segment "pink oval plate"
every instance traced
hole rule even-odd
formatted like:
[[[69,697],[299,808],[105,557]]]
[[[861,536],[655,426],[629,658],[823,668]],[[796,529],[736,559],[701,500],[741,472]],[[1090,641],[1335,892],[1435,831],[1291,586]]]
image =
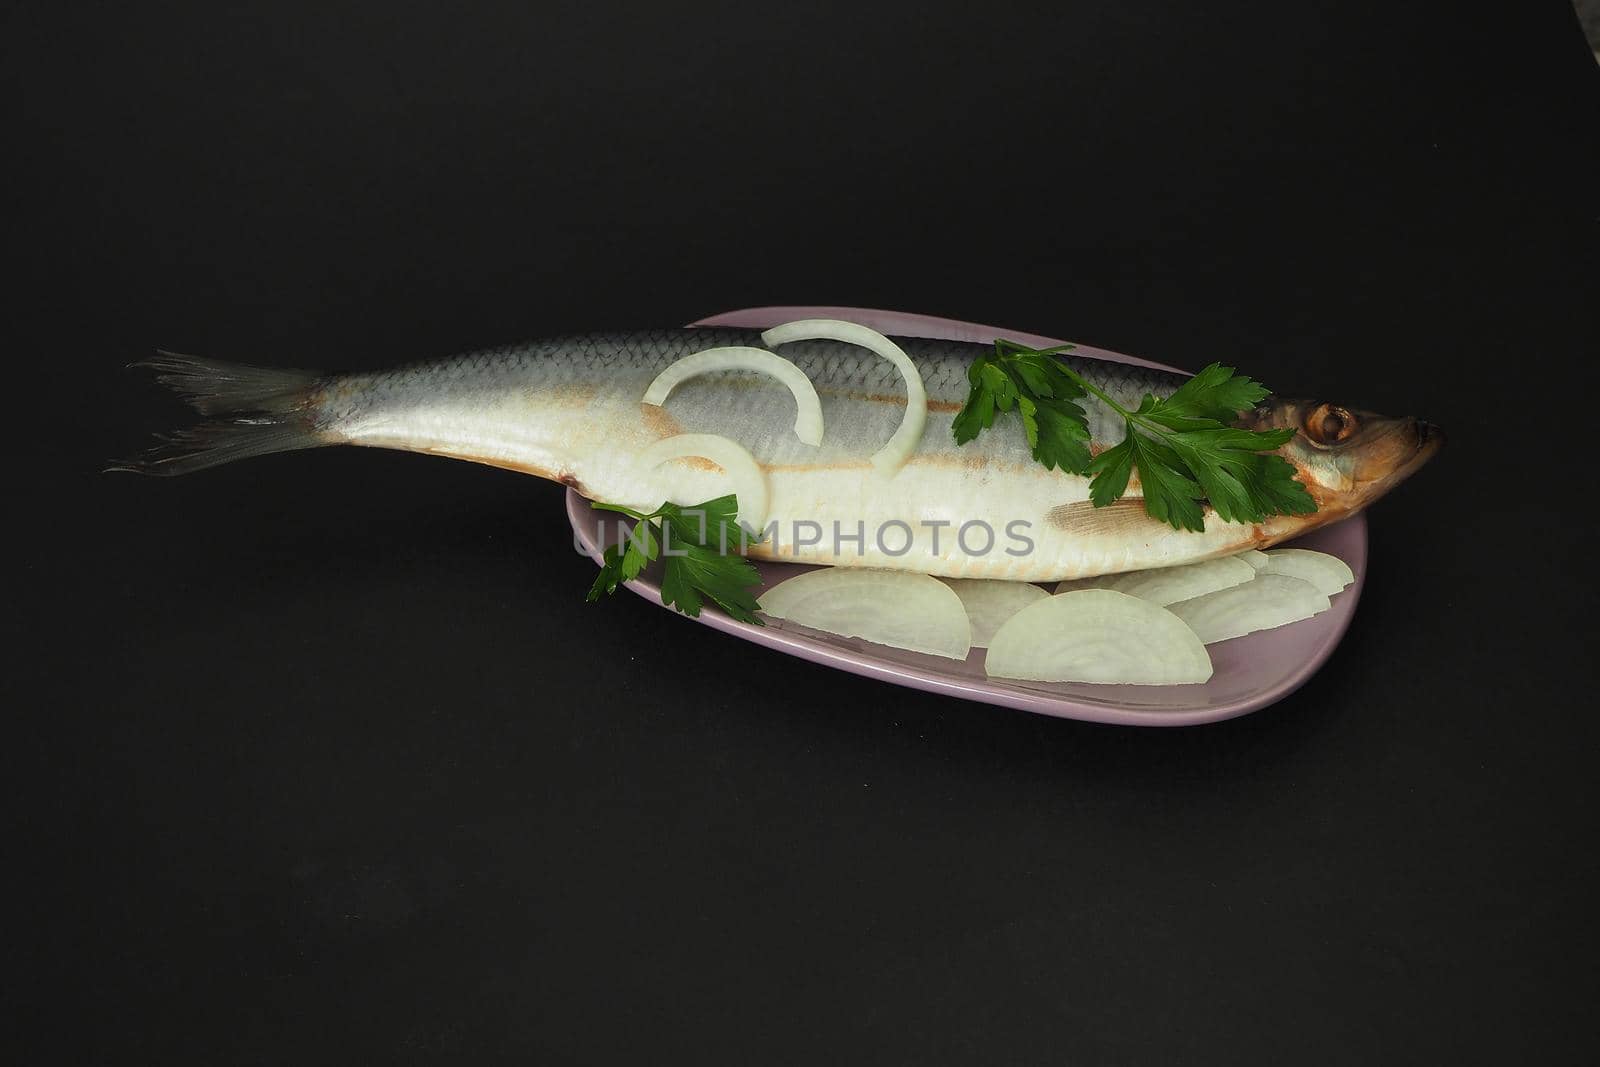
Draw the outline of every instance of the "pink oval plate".
[[[1346,631],[1355,611],[1366,572],[1367,530],[1364,516],[1358,515],[1298,539],[1294,545],[1337,555],[1353,568],[1354,582],[1333,598],[1331,609],[1311,619],[1208,646],[1215,670],[1206,684],[1161,687],[1022,682],[988,678],[983,667],[984,650],[976,649],[962,662],[835,636],[773,619],[763,628],[735,621],[708,605],[696,622],[810,661],[903,686],[1053,716],[1104,723],[1149,726],[1191,725],[1236,717],[1270,705],[1296,690],[1326,661]],[[691,324],[761,329],[801,318],[843,318],[869,325],[885,334],[989,342],[1001,336],[1043,348],[1063,342],[1055,339],[958,321],[904,313],[844,307],[766,307],[726,313]],[[588,500],[568,490],[567,513],[579,545],[598,562],[605,546],[617,539],[617,523],[588,507]],[[811,567],[755,561],[764,589]],[[661,605],[659,583],[649,571],[626,587],[654,604]],[[1163,365],[1081,345],[1075,351],[1100,358],[1167,369]]]

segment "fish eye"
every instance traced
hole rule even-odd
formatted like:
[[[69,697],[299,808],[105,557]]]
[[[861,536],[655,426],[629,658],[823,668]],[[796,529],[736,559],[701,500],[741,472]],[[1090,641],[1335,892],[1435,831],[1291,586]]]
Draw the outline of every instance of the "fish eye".
[[[1359,428],[1358,420],[1348,409],[1328,403],[1321,403],[1312,409],[1303,421],[1304,432],[1315,444],[1329,446],[1341,444],[1355,434]]]

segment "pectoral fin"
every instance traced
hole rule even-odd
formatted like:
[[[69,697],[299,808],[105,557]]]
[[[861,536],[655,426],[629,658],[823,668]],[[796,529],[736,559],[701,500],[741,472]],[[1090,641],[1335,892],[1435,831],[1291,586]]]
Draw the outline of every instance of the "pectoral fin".
[[[1050,527],[1070,535],[1118,538],[1146,539],[1167,535],[1172,529],[1146,512],[1142,498],[1126,497],[1104,507],[1095,507],[1091,501],[1082,501],[1050,508],[1044,519]]]

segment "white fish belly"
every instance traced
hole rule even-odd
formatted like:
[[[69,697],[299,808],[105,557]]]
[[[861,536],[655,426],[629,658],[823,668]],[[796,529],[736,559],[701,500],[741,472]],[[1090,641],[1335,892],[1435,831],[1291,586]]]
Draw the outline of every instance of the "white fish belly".
[[[881,476],[867,460],[900,425],[905,398],[873,382],[819,386],[825,430],[821,446],[806,446],[794,436],[795,403],[783,385],[736,371],[684,382],[660,408],[639,402],[657,368],[613,369],[602,381],[560,380],[500,381],[493,387],[422,392],[401,402],[369,406],[329,428],[330,436],[347,443],[433,453],[509,468],[565,482],[592,499],[649,511],[664,501],[688,505],[731,492],[728,477],[714,464],[691,456],[646,469],[638,459],[649,444],[680,433],[723,434],[751,451],[766,476],[770,496],[766,543],[751,547],[750,555],[808,563],[912,570],[942,576],[1048,581],[1193,561],[1249,547],[1253,529],[1208,516],[1206,533],[1179,532],[1146,516],[1133,491],[1123,505],[1097,510],[1088,505],[1088,479],[1044,468],[1031,458],[1018,421],[1002,417],[974,443],[956,446],[950,424],[963,398],[957,389],[931,390],[927,425],[917,450],[894,476]]]

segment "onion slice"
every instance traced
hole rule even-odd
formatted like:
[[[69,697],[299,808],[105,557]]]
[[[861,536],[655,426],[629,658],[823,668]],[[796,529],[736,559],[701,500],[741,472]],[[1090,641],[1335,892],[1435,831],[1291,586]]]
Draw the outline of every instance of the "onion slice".
[[[969,618],[972,629],[971,643],[973,647],[986,648],[1001,625],[1023,608],[1050,595],[1040,587],[1026,582],[982,579],[942,579],[958,596]]]
[[[819,398],[809,378],[793,363],[763,349],[740,345],[707,349],[681,358],[665,369],[652,381],[643,398],[644,403],[657,406],[664,404],[671,392],[684,381],[702,374],[727,370],[747,370],[763,374],[776,380],[788,388],[796,400],[797,410],[794,427],[796,435],[804,444],[819,446],[823,437],[823,417]]]
[[[827,568],[796,575],[762,594],[758,604],[765,615],[846,637],[857,637],[880,644],[955,659],[966,659],[971,643],[971,626],[966,612],[955,592],[937,579],[916,572]]]
[[[1171,612],[1191,628],[1205,644],[1209,644],[1242,636],[1255,631],[1273,628],[1311,617],[1329,608],[1329,599],[1308,582],[1284,575],[1262,573],[1249,582],[1171,606]]]
[[[986,659],[986,671],[990,676],[1039,681],[1115,684],[1183,684],[1207,682],[1213,672],[1210,658],[1197,636],[1173,613],[1148,601],[1110,589],[1088,589],[1058,594],[1027,606],[1007,621],[993,637]]]
[[[1248,549],[1236,554],[1233,558],[1242,559],[1258,571],[1266,568],[1268,560],[1267,553],[1254,549]]]
[[[1324,594],[1330,596],[1339,592],[1354,580],[1353,571],[1343,560],[1329,554],[1303,549],[1277,549],[1264,554],[1267,559],[1264,573],[1285,575],[1307,581]]]
[[[888,442],[870,458],[880,475],[891,476],[901,468],[920,442],[926,422],[927,395],[921,375],[903,349],[884,335],[866,326],[842,320],[824,319],[805,319],[780,325],[763,332],[762,342],[772,348],[795,341],[823,339],[837,340],[867,348],[894,364],[905,380],[907,403],[902,422]]]
[[[1161,606],[1192,599],[1253,580],[1258,575],[1254,567],[1234,557],[1225,557],[1191,564],[1123,573],[1062,582],[1056,588],[1057,593],[1096,588],[1111,589],[1128,594]]]
[[[724,436],[712,434],[684,434],[664,438],[647,447],[639,456],[639,462],[646,472],[669,460],[687,457],[699,457],[707,459],[722,467],[732,482],[737,497],[739,522],[752,532],[759,532],[765,526],[769,497],[766,476],[752,454],[740,444]]]

